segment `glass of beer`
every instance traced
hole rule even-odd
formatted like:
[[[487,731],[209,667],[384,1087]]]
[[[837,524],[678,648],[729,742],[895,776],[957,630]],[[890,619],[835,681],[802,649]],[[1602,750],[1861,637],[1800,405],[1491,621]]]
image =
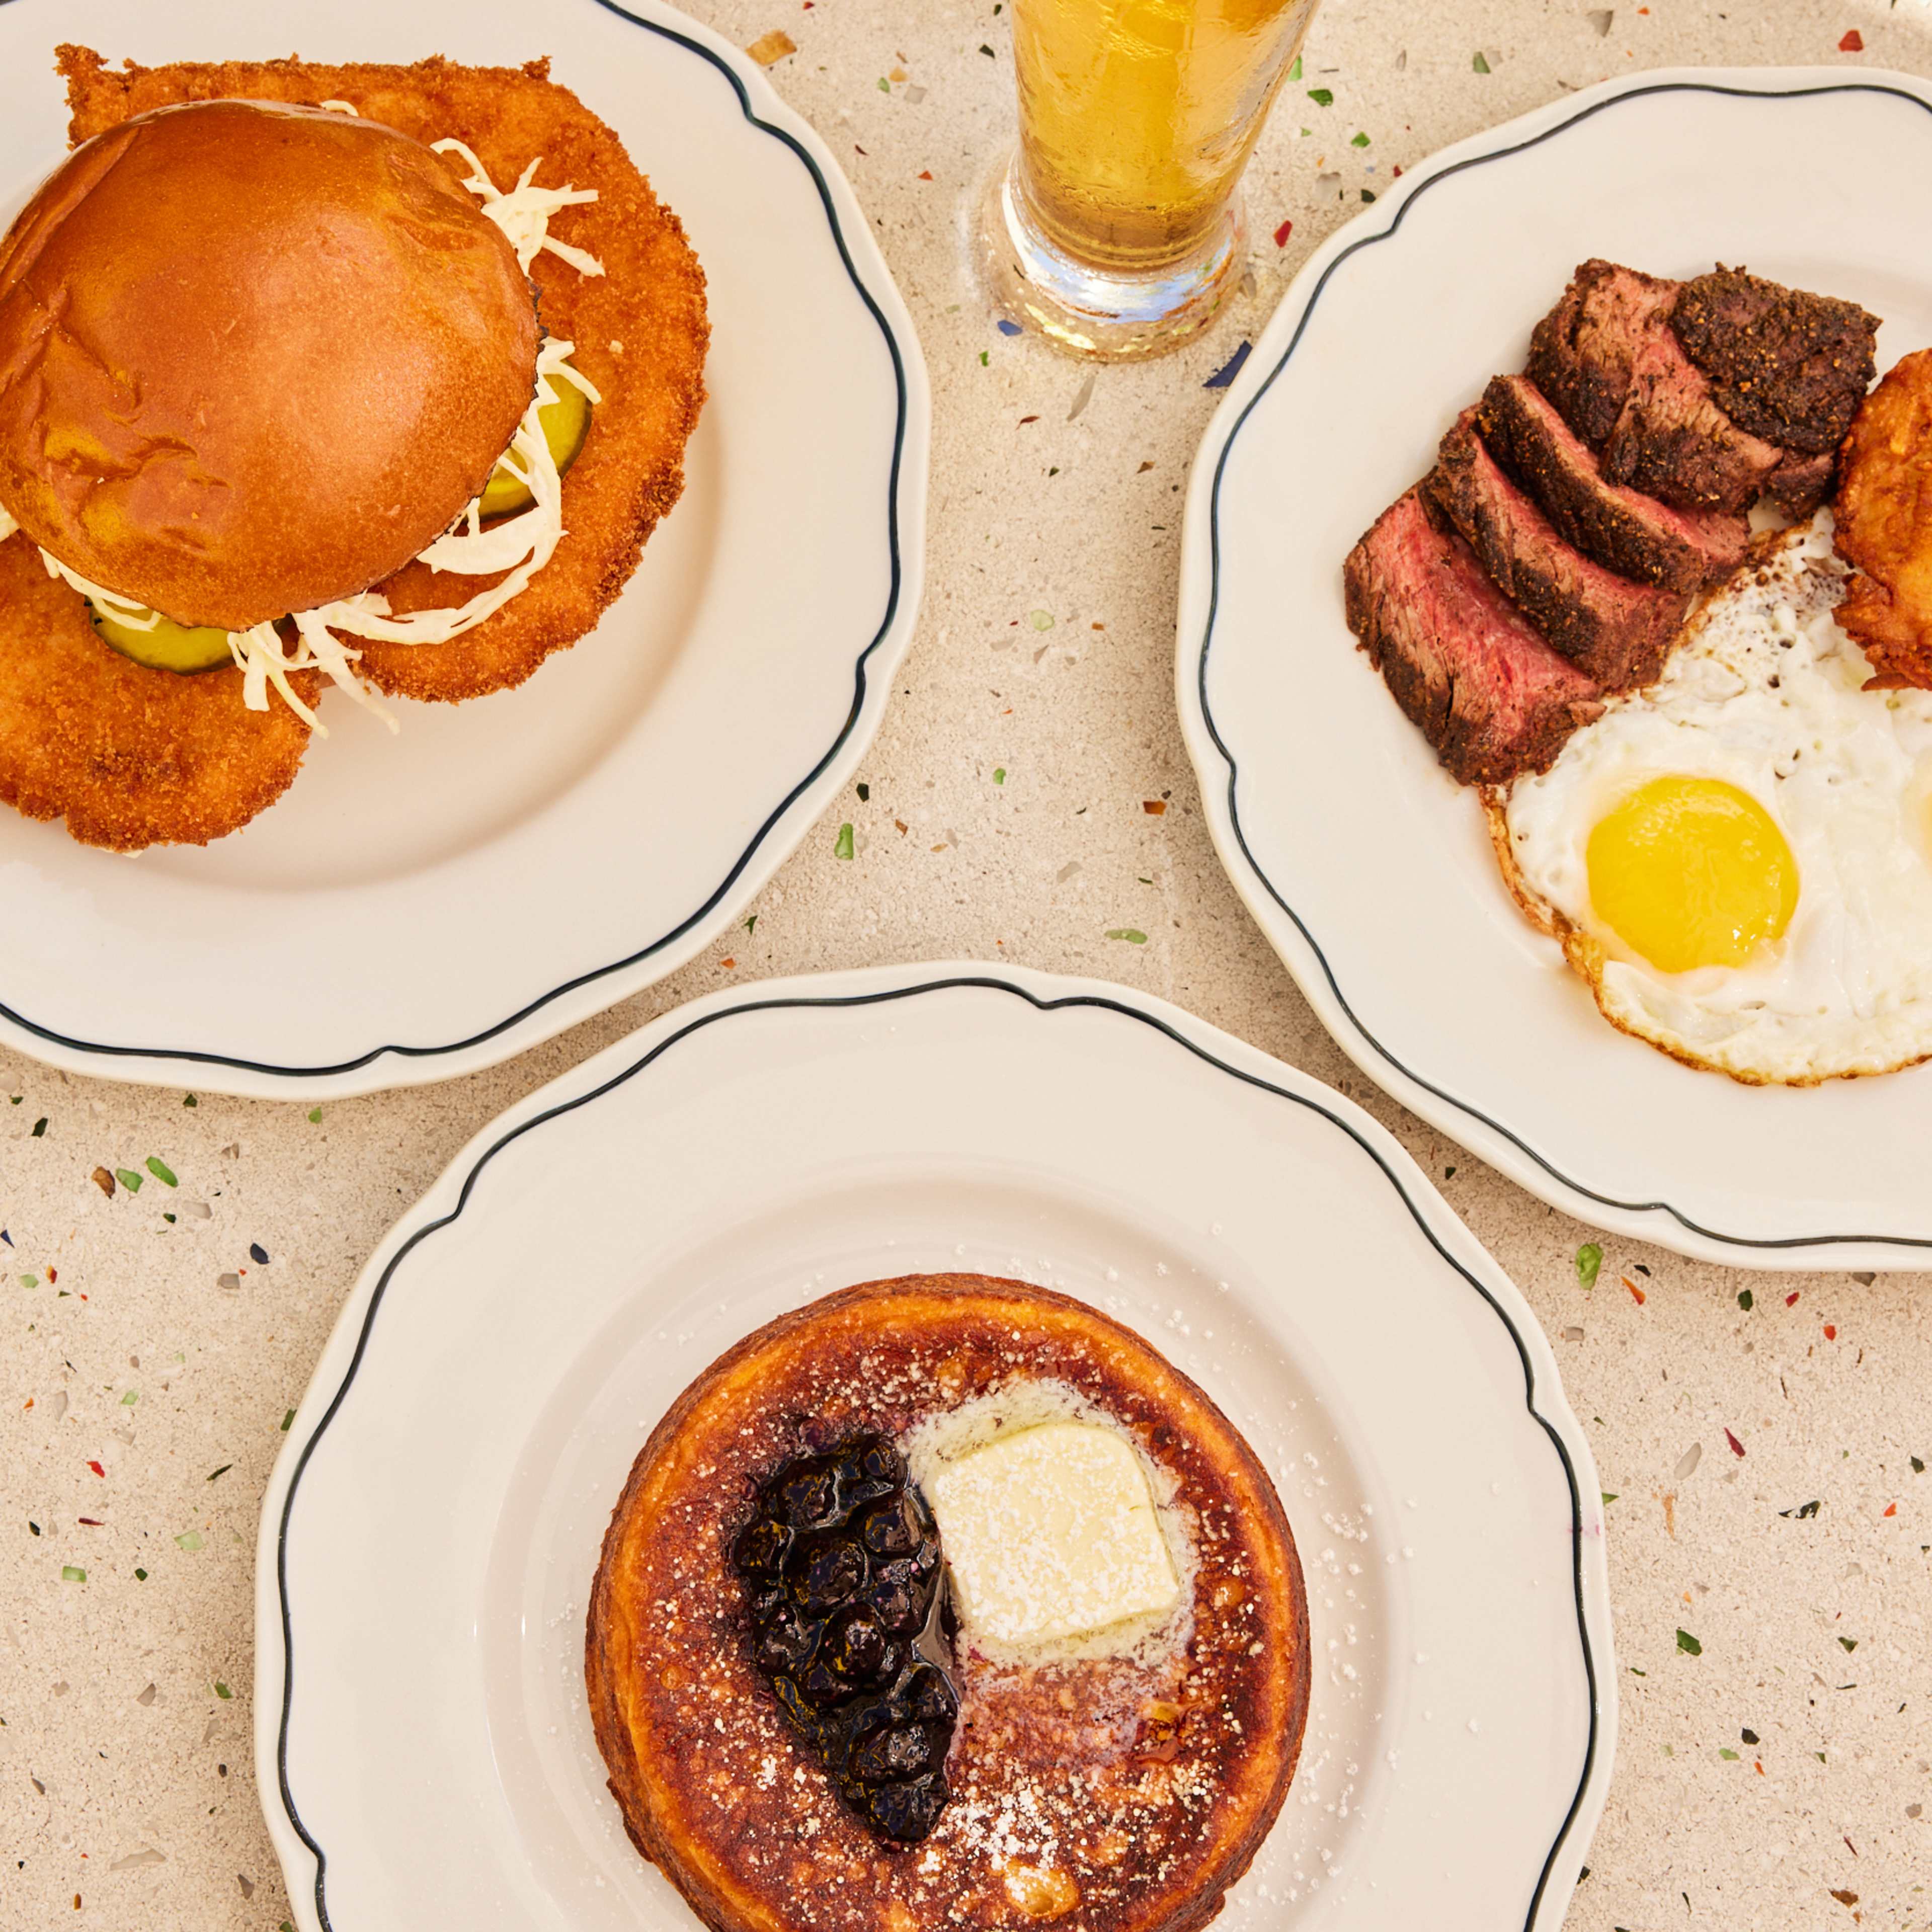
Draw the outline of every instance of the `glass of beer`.
[[[1236,184],[1281,81],[1299,50],[1316,0],[1012,0],[1019,111],[1018,148],[994,176],[981,218],[983,264],[998,302],[1017,320],[1078,353],[1110,358],[1155,354],[1190,339],[1214,318],[1242,255],[1244,234]]]

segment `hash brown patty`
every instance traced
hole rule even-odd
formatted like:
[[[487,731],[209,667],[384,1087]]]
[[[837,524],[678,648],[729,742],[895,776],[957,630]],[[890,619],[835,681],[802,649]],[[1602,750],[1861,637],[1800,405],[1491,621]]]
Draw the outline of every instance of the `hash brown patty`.
[[[1922,350],[1901,358],[1863,403],[1842,447],[1840,486],[1834,507],[1837,550],[1864,574],[1853,578],[1835,615],[1839,625],[1864,649],[1880,687],[1932,687],[1932,351]]]

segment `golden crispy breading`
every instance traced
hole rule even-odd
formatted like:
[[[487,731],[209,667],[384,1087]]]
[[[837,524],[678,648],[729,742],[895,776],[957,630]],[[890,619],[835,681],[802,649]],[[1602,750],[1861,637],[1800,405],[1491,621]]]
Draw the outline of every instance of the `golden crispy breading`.
[[[244,708],[240,671],[225,669],[186,676],[140,666],[112,649],[94,633],[84,601],[64,582],[49,575],[34,545],[18,533],[0,542],[0,798],[32,819],[66,818],[68,832],[80,842],[128,851],[159,842],[204,844],[237,829],[279,796],[296,776],[310,730],[278,698],[266,712]],[[307,704],[315,704],[319,678],[308,671],[292,680]]]
[[[535,62],[521,69],[464,67],[434,58],[410,67],[275,62],[194,64],[112,71],[90,50],[65,45],[58,50],[78,142],[149,109],[184,100],[234,96],[315,104],[337,99],[428,143],[454,136],[474,150],[500,188],[508,188],[541,155],[540,184],[596,188],[599,200],[565,208],[550,224],[552,235],[601,259],[606,275],[588,278],[550,252],[538,254],[531,268],[547,331],[578,345],[574,361],[602,393],[583,451],[563,481],[564,539],[524,592],[465,637],[446,645],[392,645],[351,638],[368,676],[386,692],[418,698],[459,700],[519,684],[551,652],[575,643],[592,627],[635,569],[643,543],[682,491],[683,451],[705,398],[701,372],[708,338],[703,274],[676,217],[656,201],[614,133]],[[413,564],[382,587],[398,611],[458,604],[495,579],[438,575]],[[302,478],[291,487],[326,488],[326,478]]]
[[[1834,507],[1838,552],[1865,574],[1854,578],[1836,615],[1841,626],[1863,646],[1881,685],[1932,687],[1932,350],[1903,357],[1863,403],[1842,448],[1839,490]]]

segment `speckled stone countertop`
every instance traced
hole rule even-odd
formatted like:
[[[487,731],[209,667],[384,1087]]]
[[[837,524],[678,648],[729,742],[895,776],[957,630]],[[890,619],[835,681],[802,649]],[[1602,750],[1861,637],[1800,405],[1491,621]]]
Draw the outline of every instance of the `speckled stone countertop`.
[[[1329,1041],[1238,904],[1210,848],[1171,700],[1179,492],[1214,397],[1202,382],[1263,321],[1306,254],[1395,166],[1579,86],[1650,65],[1839,62],[1932,71],[1932,32],[1918,2],[1591,7],[1581,0],[1485,0],[1420,12],[1374,0],[1329,0],[1306,46],[1307,79],[1333,105],[1288,96],[1262,142],[1248,184],[1256,246],[1247,286],[1210,340],[1147,368],[1089,370],[995,330],[965,268],[965,212],[1013,112],[1008,22],[992,0],[698,0],[694,9],[740,45],[781,28],[797,44],[771,78],[824,134],[865,203],[925,343],[936,407],[928,592],[918,636],[864,779],[760,896],[756,921],[655,990],[495,1071],[442,1086],[308,1109],[87,1082],[0,1055],[0,1202],[5,1318],[0,1365],[0,1926],[273,1932],[290,1915],[251,1774],[252,1574],[257,1509],[284,1423],[364,1258],[464,1142],[506,1104],[661,1010],[733,980],[903,960],[965,956],[1111,976],[1155,991],[1348,1091],[1388,1122],[1524,1289],[1550,1334],[1610,1503],[1622,1734],[1610,1800],[1568,1922],[1580,1930],[1932,1924],[1932,1276],[1745,1275],[1610,1240],[1594,1289],[1580,1285],[1573,1258],[1588,1236],[1381,1099]],[[178,1179],[108,1199],[89,1176],[154,1156]],[[834,859],[838,822],[855,825],[856,858]]]

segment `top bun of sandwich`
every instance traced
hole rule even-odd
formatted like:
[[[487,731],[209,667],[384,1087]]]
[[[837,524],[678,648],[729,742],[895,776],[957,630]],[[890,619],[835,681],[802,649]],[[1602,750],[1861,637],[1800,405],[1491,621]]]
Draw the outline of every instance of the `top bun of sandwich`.
[[[236,630],[354,594],[388,577],[428,546],[481,490],[532,399],[539,332],[532,290],[506,238],[429,148],[388,128],[332,111],[226,99],[166,108],[116,127],[79,148],[38,191],[0,244],[0,502],[33,542],[91,582],[184,623]]]

